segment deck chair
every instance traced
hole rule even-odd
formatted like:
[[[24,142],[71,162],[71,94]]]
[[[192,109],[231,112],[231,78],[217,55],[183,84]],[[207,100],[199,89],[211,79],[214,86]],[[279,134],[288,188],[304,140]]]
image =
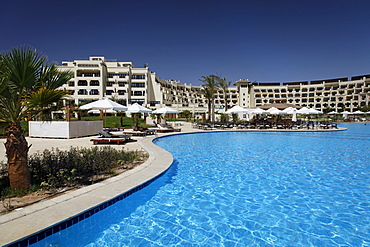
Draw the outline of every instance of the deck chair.
[[[131,135],[126,135],[128,134],[122,135],[115,135],[107,131],[103,130],[102,130],[98,132],[100,136],[101,137],[95,138],[93,138],[89,141],[92,141],[94,145],[97,144],[101,143],[112,144],[110,143],[117,144],[121,144],[127,142],[130,138],[131,140]]]
[[[108,131],[102,130],[101,130],[97,133],[100,135],[104,138],[127,138],[130,136],[126,134],[124,135],[117,135],[113,134]]]

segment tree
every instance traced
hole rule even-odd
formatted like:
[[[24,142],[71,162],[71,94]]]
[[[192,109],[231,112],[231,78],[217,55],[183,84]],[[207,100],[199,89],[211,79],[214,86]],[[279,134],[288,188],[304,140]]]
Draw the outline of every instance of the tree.
[[[185,117],[187,122],[189,121],[191,114],[190,110],[186,110],[182,111],[182,113]]]
[[[216,80],[217,76],[215,75],[211,75],[207,76],[202,76],[202,79],[198,79],[203,82],[205,83],[202,86],[201,93],[203,93],[208,101],[208,115],[211,121],[214,122],[215,120],[215,111],[214,113],[215,103],[214,96],[217,90],[219,89]]]
[[[219,76],[216,77],[216,78],[218,82],[219,87],[222,89],[224,95],[225,105],[225,113],[228,109],[227,94],[227,92],[232,82],[230,79],[230,81],[226,81],[228,80],[224,77],[222,78]]]
[[[70,72],[59,72],[56,64],[47,65],[47,57],[30,47],[25,46],[20,48],[15,48],[0,57],[0,128],[4,130],[7,138],[5,145],[8,162],[8,175],[11,189],[29,189],[31,182],[31,178],[28,163],[28,152],[30,147],[24,136],[24,131],[21,126],[21,121],[30,116],[42,120],[46,120],[50,119],[49,110],[54,102],[61,100],[68,93],[56,89],[69,81],[71,77]]]
[[[209,87],[202,87],[200,93],[204,95],[204,96],[207,100],[208,112],[208,119],[206,120],[210,121],[211,117],[211,111],[212,105],[211,100],[212,102],[212,97],[213,97],[209,89],[207,88]]]

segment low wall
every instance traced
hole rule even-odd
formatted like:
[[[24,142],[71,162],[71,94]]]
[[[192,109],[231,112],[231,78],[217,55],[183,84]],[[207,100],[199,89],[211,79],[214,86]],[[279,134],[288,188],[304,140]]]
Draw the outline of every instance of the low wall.
[[[63,121],[29,121],[29,137],[54,138],[64,138],[66,139],[86,136],[97,135],[99,130],[103,129],[103,121],[69,121],[71,122]]]

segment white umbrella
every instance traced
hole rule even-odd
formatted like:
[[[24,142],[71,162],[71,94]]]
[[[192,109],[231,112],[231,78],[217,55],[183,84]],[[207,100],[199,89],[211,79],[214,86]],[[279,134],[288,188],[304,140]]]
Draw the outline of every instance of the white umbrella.
[[[226,111],[227,114],[236,113],[247,113],[250,111],[247,109],[243,108],[239,106],[235,106]]]
[[[268,110],[267,111],[268,113],[274,115],[279,115],[284,114],[286,113],[281,110],[277,109],[278,108],[273,109],[271,109],[275,107],[273,107]]]
[[[96,110],[105,111],[109,110],[122,111],[126,111],[127,109],[127,107],[113,101],[105,97],[103,98],[98,100],[81,106],[80,105],[79,109],[84,110],[91,110],[89,109]],[[105,120],[105,119],[105,116],[103,119],[103,114],[101,111],[100,119],[103,120]],[[105,128],[105,121],[104,121],[103,124]]]
[[[133,105],[128,106],[127,112],[134,114],[134,123],[137,128],[138,125],[138,113],[149,113],[153,111],[142,106],[137,103],[131,104]]]
[[[315,109],[309,109],[308,114],[323,114],[323,112]]]
[[[272,107],[266,110],[265,111],[269,113],[270,112],[278,109],[276,107]]]
[[[135,103],[133,104],[129,106],[128,105],[127,112],[132,113],[149,113],[153,111],[142,106],[137,103]]]
[[[302,107],[301,109],[297,110],[297,113],[300,114],[311,114],[309,113],[310,109],[306,107]]]
[[[250,111],[249,112],[249,113],[254,114],[263,114],[267,112],[265,111],[260,108],[255,108],[257,109],[254,109]]]
[[[335,111],[332,111],[327,114],[333,115],[334,114],[339,114],[339,113]]]
[[[297,121],[297,110],[298,109],[294,108],[291,110],[293,111],[292,116],[292,121],[295,122]]]
[[[351,113],[354,114],[365,114],[365,113],[359,110],[356,111]]]
[[[283,110],[281,110],[287,114],[293,114],[293,110],[295,109],[296,111],[296,108],[292,107],[288,107],[286,108]]]
[[[104,109],[105,113],[115,114],[118,112],[114,110],[112,110],[108,109],[110,110],[105,110]],[[88,113],[97,114],[101,113],[100,112],[100,110],[89,110]]]
[[[153,111],[152,113],[159,114],[175,114],[179,113],[179,111],[174,109],[167,106],[166,106],[164,107],[163,107],[159,109]]]
[[[91,110],[89,109],[98,110],[107,110],[126,111],[127,109],[127,107],[113,101],[107,98],[103,98],[96,101],[80,106],[79,109],[84,110]]]
[[[352,112],[344,111],[342,112],[341,113],[343,118],[346,119],[348,118],[348,114],[352,114],[350,113]]]

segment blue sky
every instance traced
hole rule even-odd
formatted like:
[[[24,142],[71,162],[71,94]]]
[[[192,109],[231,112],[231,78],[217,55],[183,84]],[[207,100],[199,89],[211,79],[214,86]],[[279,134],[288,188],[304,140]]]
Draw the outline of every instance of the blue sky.
[[[133,1],[117,0],[76,0],[53,1],[39,0],[15,0],[0,2],[0,51],[4,52],[21,45],[30,45],[47,55],[50,61],[62,62],[67,60],[86,59],[90,56],[101,55],[107,58],[133,62],[136,67],[142,67],[146,63],[160,78],[179,80],[183,83],[199,85],[201,76],[218,74],[234,82],[240,79],[262,82],[289,82],[324,79],[370,74],[370,1],[366,0],[232,0],[225,1],[179,0],[137,0]]]

